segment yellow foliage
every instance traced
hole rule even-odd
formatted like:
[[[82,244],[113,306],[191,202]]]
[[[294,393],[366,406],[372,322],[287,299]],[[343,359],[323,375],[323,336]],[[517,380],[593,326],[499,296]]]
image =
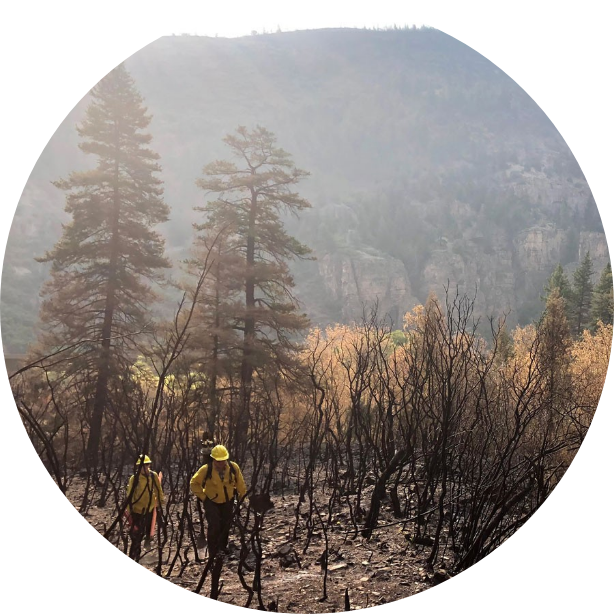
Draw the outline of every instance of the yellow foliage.
[[[605,380],[609,362],[613,331],[612,325],[604,325],[600,321],[594,334],[584,329],[582,336],[572,345],[571,354],[573,359],[572,370],[576,400],[579,407],[594,410],[599,400]]]

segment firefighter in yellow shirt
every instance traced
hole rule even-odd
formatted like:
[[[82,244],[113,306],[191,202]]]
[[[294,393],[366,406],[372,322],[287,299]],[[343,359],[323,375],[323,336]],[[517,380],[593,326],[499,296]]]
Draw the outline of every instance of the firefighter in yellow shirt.
[[[142,455],[137,459],[135,475],[131,475],[127,488],[128,508],[132,524],[130,530],[131,544],[129,554],[130,558],[139,561],[142,541],[144,536],[149,536],[151,526],[153,510],[164,503],[164,494],[157,474],[151,470],[151,460],[147,455]]]
[[[191,490],[204,504],[205,515],[207,520],[207,541],[210,557],[214,557],[227,548],[232,518],[235,493],[241,502],[246,494],[246,486],[240,468],[236,463],[229,461],[229,453],[223,445],[217,445],[211,450],[209,462],[201,467],[191,480],[190,485]]]

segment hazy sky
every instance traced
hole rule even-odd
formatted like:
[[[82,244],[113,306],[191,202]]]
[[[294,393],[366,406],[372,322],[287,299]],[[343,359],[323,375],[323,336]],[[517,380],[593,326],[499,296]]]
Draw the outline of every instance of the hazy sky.
[[[196,20],[169,32],[168,35],[187,34],[197,34],[203,36],[218,36],[230,38],[238,36],[247,36],[254,32],[277,32],[278,28],[285,32],[296,30],[311,30],[317,28],[384,28],[396,25],[402,27],[406,25],[419,27],[426,24],[401,14],[350,2],[334,2],[330,0],[279,0],[275,2],[263,2],[225,11]]]

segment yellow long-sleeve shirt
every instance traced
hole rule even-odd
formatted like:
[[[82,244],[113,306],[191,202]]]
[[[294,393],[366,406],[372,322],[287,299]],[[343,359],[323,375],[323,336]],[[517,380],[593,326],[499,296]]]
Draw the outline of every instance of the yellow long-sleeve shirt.
[[[130,511],[140,514],[153,510],[158,504],[162,505],[165,500],[161,485],[157,474],[152,471],[147,475],[139,474],[138,481],[134,487],[134,491],[130,497],[134,481],[134,474],[130,479],[127,488],[127,495],[130,499],[129,504]]]
[[[211,473],[211,477],[207,480],[208,468],[208,464],[203,465],[192,478],[190,482],[191,491],[201,500],[209,499],[217,503],[224,503],[233,499],[235,490],[242,499],[246,493],[246,486],[239,466],[235,463],[230,461],[234,470],[234,476],[228,463],[226,466],[222,478],[216,469],[213,467]]]

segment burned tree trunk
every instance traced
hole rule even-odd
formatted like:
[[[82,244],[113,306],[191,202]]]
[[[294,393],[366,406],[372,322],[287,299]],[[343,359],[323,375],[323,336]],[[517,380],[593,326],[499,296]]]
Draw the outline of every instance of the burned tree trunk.
[[[408,457],[408,449],[403,449],[396,452],[388,466],[377,481],[371,499],[370,508],[366,518],[364,527],[361,534],[367,539],[371,537],[373,531],[377,524],[381,502],[384,496],[387,482],[392,475],[404,464]]]

